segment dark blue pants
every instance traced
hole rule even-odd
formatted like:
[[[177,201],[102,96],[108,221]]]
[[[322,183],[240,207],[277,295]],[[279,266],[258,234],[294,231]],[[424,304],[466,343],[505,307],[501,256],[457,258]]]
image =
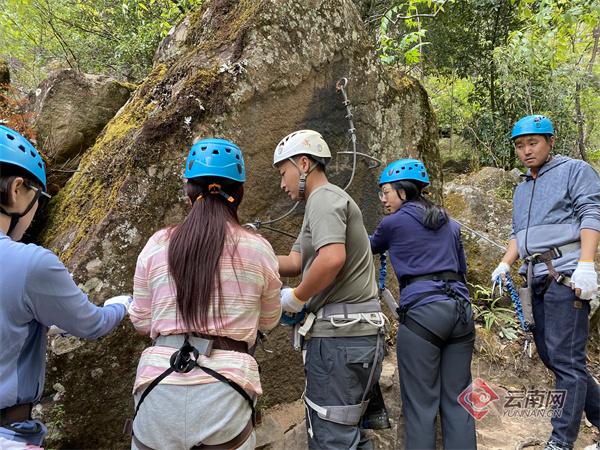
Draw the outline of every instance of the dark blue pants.
[[[471,384],[471,373],[470,368],[474,343],[474,334],[472,339],[447,345],[441,349],[410,330],[404,325],[400,325],[397,335],[397,355],[400,379],[403,416],[405,420],[405,439],[404,448],[408,450],[436,449],[436,416],[440,413],[444,449],[465,450],[476,450],[476,436],[474,419],[458,402],[459,394]],[[449,299],[444,301],[436,301],[412,308],[407,312],[408,316],[444,341],[466,335],[474,330],[474,326],[471,305],[464,301],[464,310],[457,308],[457,301]]]
[[[572,445],[577,438],[583,411],[593,425],[600,428],[600,388],[590,375],[586,367],[586,344],[588,339],[590,302],[577,299],[573,290],[567,286],[552,281],[546,290],[547,276],[535,277],[532,284],[533,291],[532,304],[535,323],[534,338],[539,355],[545,366],[553,372],[556,380],[555,389],[567,391],[561,417],[553,417],[551,421],[553,428],[551,439],[567,445]]]

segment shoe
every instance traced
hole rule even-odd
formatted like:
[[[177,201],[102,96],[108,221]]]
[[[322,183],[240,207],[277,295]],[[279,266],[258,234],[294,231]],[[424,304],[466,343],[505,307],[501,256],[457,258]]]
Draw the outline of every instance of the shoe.
[[[376,430],[392,428],[391,427],[387,411],[384,409],[379,411],[374,412],[368,415],[363,416],[361,426],[361,428],[366,429],[371,429]]]
[[[583,450],[600,450],[600,440],[595,443],[585,447]]]
[[[564,444],[560,442],[553,440],[549,440],[544,448],[544,450],[572,450],[573,446],[568,444]]]

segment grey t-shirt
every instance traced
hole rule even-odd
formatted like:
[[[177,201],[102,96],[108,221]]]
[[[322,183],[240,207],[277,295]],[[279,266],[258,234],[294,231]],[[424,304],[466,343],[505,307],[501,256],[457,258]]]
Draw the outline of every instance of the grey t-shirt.
[[[367,232],[364,226],[362,213],[354,201],[342,188],[329,183],[314,190],[307,200],[302,228],[292,250],[301,253],[302,273],[306,273],[317,255],[320,248],[326,245],[337,243],[345,244],[346,256],[345,263],[333,282],[325,289],[311,298],[308,306],[310,311],[315,312],[325,304],[334,303],[359,303],[377,298],[377,288],[374,263]]]

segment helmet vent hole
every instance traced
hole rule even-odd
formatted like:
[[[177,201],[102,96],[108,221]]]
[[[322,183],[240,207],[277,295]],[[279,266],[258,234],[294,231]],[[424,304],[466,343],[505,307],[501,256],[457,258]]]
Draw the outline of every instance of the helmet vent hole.
[[[413,170],[413,167],[409,167],[408,170]]]
[[[14,140],[15,138],[13,135],[9,134],[6,135],[9,140]]]
[[[34,158],[36,157],[36,154],[32,151],[30,151],[31,156]]]
[[[206,151],[207,150],[207,146],[202,146],[201,149],[201,151]]]
[[[236,159],[238,159],[239,161],[240,157],[239,155],[240,154],[236,155]]]
[[[227,153],[231,153],[231,149],[229,148],[225,148],[225,150]]]
[[[43,167],[41,163],[39,162],[37,164],[42,170],[43,168]]]
[[[239,174],[242,174],[242,168],[241,164],[237,164],[237,169]]]
[[[24,146],[23,145],[19,145],[18,147],[22,152],[26,152],[26,150]]]
[[[194,163],[193,159],[192,161],[190,161],[188,168],[188,170],[191,170]]]
[[[192,156],[196,156],[196,152],[194,152],[196,151],[192,152]]]
[[[219,150],[215,149],[212,151],[212,154],[218,155],[219,154]]]

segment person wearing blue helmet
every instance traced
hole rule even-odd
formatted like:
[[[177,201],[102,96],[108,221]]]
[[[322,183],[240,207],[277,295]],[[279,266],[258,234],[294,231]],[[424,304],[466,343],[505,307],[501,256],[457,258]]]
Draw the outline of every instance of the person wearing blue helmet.
[[[460,395],[471,383],[470,367],[475,335],[472,310],[465,280],[466,262],[458,224],[449,217],[445,209],[431,202],[424,190],[430,182],[424,163],[415,159],[400,159],[387,166],[381,173],[379,197],[387,215],[379,224],[371,238],[371,247],[373,254],[388,252],[401,289],[398,312],[400,324],[397,335],[397,357],[400,379],[403,416],[405,420],[404,445],[406,449],[432,449],[436,447],[436,416],[440,414],[444,449],[476,449],[475,420],[458,401]]]
[[[117,326],[126,314],[130,296],[120,296],[107,300],[102,308],[95,306],[77,286],[67,270],[54,253],[39,246],[19,242],[30,225],[42,202],[47,201],[45,165],[40,155],[33,145],[17,132],[0,124],[0,259],[1,263],[0,280],[0,448],[39,448],[47,431],[43,423],[31,418],[32,406],[40,400],[44,386],[47,334],[50,327],[84,338],[95,339],[107,334]]]
[[[552,432],[545,450],[571,449],[577,438],[583,411],[594,426],[600,427],[600,389],[586,367],[586,346],[589,330],[590,301],[598,291],[597,274],[594,264],[600,235],[600,178],[594,169],[584,161],[554,154],[552,150],[555,143],[555,130],[550,119],[542,115],[529,115],[516,122],[512,130],[511,138],[519,159],[528,170],[523,180],[516,188],[513,198],[512,232],[506,253],[492,275],[492,282],[499,282],[518,259],[524,260],[519,272],[526,278],[526,286],[521,292],[522,304],[530,306],[533,335],[540,358],[555,375],[557,391],[566,392],[562,413],[551,416]]]
[[[240,226],[237,211],[243,197],[245,177],[245,164],[241,150],[232,141],[210,138],[200,140],[191,147],[185,165],[185,192],[191,208],[181,223],[158,231],[149,240],[138,258],[134,280],[134,298],[129,316],[137,331],[152,338],[154,343],[142,353],[133,390],[136,407],[132,430],[132,449],[254,449],[254,410],[256,399],[262,392],[257,363],[252,354],[259,330],[270,330],[278,324],[281,313],[279,301],[280,282],[277,259],[270,244],[260,236]]]

